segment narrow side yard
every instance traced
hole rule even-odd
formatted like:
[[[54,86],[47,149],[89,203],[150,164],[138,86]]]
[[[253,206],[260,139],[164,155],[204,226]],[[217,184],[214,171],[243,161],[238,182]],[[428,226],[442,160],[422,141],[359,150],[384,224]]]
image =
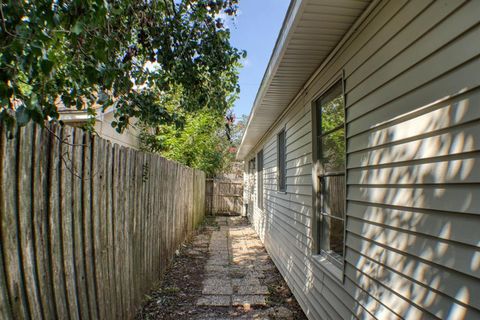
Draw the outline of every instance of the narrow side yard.
[[[164,278],[163,282],[158,285],[158,289],[149,295],[143,307],[137,315],[136,319],[262,319],[307,319],[268,255],[260,241],[246,219],[239,217],[207,217],[205,223],[194,237],[182,247]]]

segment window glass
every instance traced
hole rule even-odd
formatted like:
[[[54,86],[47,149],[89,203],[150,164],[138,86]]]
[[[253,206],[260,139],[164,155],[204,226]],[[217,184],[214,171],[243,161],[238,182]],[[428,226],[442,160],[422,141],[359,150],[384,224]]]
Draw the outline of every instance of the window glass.
[[[322,182],[324,191],[322,193],[322,212],[340,219],[344,219],[345,207],[345,175],[340,173],[333,175],[326,175],[322,177]]]
[[[342,125],[340,129],[333,131],[321,137],[321,151],[323,169],[327,172],[335,172],[344,171],[345,163],[345,131]]]
[[[285,143],[286,141],[285,130],[282,130],[278,135],[278,151],[277,155],[278,161],[278,183],[279,191],[286,191],[286,147]]]
[[[321,220],[321,224],[322,228],[320,231],[321,238],[320,239],[324,253],[332,256],[332,262],[342,262],[343,252],[344,223],[344,220],[335,218],[331,216],[327,215],[322,215]]]
[[[320,206],[316,211],[319,216],[317,229],[320,253],[336,264],[341,264],[343,260],[344,237],[346,184],[345,179],[345,162],[346,158],[345,139],[345,120],[343,88],[340,80],[317,101],[317,147],[318,151],[317,156],[321,166],[321,171],[318,177],[321,185],[317,195]]]
[[[322,128],[322,134],[325,134],[339,127],[343,127],[344,119],[344,109],[343,96],[340,91],[339,96],[332,97],[332,100],[326,100],[324,104],[322,104],[322,111],[321,115],[322,123],[321,122]]]
[[[257,157],[257,207],[262,210],[263,210],[263,192],[264,194],[263,185],[263,150],[262,150],[258,152]]]

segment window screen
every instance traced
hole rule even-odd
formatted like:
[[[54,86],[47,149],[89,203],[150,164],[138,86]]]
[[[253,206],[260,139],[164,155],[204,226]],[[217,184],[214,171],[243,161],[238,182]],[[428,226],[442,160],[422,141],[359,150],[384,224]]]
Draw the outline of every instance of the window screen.
[[[257,157],[257,207],[262,210],[263,210],[264,206],[263,205],[263,197],[264,193],[263,186],[263,150],[262,150],[258,152]]]
[[[282,130],[278,135],[278,150],[277,154],[278,164],[278,187],[279,191],[286,191],[286,137],[285,130]]]
[[[316,104],[317,110],[317,148],[318,152],[317,157],[321,165],[321,172],[318,177],[320,184],[320,190],[317,196],[320,197],[320,208],[316,208],[319,215],[318,236],[319,246],[321,253],[326,255],[333,262],[341,264],[343,260],[344,235],[345,219],[345,161],[346,157],[345,144],[345,119],[343,89],[342,82],[340,81],[319,98]]]

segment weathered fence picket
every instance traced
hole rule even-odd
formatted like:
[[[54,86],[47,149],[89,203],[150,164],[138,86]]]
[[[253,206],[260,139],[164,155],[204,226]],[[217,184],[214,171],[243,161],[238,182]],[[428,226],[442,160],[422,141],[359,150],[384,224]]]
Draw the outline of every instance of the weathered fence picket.
[[[114,145],[98,137],[86,134],[81,130],[68,127],[54,127],[44,128],[30,124],[17,131],[13,139],[7,138],[4,128],[0,129],[0,319],[127,319],[133,317],[144,296],[164,271],[180,244],[202,219],[205,211],[205,176],[203,172],[186,167],[154,155]]]

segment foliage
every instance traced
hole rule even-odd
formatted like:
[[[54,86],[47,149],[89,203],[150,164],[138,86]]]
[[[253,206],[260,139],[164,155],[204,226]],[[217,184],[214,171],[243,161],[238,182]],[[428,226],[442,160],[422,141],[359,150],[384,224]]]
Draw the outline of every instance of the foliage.
[[[224,168],[227,162],[228,150],[226,147],[229,143],[224,133],[223,127],[224,119],[221,113],[216,114],[206,109],[193,114],[186,114],[185,126],[180,129],[173,125],[162,125],[154,129],[148,127],[144,127],[141,134],[142,148],[147,151],[156,152],[169,159],[177,161],[191,167],[197,168],[203,170],[208,176],[213,176]]]
[[[322,104],[321,115],[321,128],[323,136],[321,140],[322,160],[326,170],[329,171],[341,171],[345,164],[345,141],[344,118],[344,103],[343,96],[339,95],[326,103]]]
[[[41,123],[59,118],[57,107],[62,104],[70,108],[86,108],[90,114],[94,114],[94,104],[103,108],[116,107],[116,122],[112,124],[121,132],[128,124],[133,116],[146,125],[173,124],[181,126],[185,120],[179,109],[191,112],[205,108],[221,113],[225,113],[239,89],[236,69],[244,53],[232,47],[229,42],[229,31],[218,18],[220,14],[235,15],[238,0],[38,0],[34,1],[8,0],[0,2],[0,102],[1,106],[0,119],[9,128],[27,123],[31,120]],[[169,108],[170,98],[182,108]]]
[[[234,114],[230,113],[226,118],[227,119],[226,128],[226,136],[229,143],[225,147],[229,149],[225,156],[225,164],[223,168],[222,173],[232,173],[236,170],[234,167],[236,160],[236,155],[239,145],[240,147],[242,137],[246,127],[248,120],[248,116],[242,114],[238,120],[237,120]]]
[[[186,119],[184,128],[179,128],[174,125],[160,125],[154,129],[151,127],[142,127],[141,134],[142,148],[147,151],[158,153],[167,158],[204,171],[209,176],[215,176],[221,173],[228,172],[232,164],[235,160],[236,151],[241,140],[247,117],[243,116],[236,123],[233,115],[227,116],[227,123],[225,126],[225,119],[222,113],[215,113],[208,109],[204,109],[198,112],[185,114]],[[175,106],[169,105],[174,108]]]
[[[242,114],[239,118],[239,119],[234,122],[232,126],[231,133],[231,138],[232,144],[236,149],[240,146],[246,127],[248,123],[248,119],[249,119],[248,115]]]

